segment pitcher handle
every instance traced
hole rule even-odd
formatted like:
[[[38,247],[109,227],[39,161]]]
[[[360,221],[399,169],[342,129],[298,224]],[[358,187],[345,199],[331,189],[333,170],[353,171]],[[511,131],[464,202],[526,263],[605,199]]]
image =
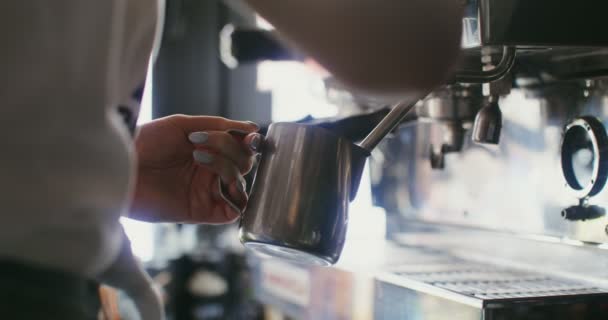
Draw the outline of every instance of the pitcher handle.
[[[241,216],[243,215],[243,211],[232,201],[228,195],[227,185],[226,187],[222,181],[221,182],[221,177],[218,177],[217,182],[220,197],[234,210]]]

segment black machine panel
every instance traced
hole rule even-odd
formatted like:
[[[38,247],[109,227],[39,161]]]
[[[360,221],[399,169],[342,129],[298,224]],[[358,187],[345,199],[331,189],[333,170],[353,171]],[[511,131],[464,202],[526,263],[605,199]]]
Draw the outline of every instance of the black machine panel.
[[[605,19],[608,2],[592,0],[564,1],[546,0],[479,0],[481,41],[483,45],[551,46],[603,46],[608,45],[608,34],[605,30]]]

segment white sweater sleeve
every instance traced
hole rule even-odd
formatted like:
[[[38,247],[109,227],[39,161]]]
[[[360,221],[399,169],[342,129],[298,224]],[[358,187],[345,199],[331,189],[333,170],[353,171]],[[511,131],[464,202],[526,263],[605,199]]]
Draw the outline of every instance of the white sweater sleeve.
[[[118,252],[121,239],[118,218],[127,207],[133,184],[134,158],[131,137],[117,109],[131,98],[132,93],[144,80],[153,41],[157,18],[156,0],[0,0],[0,258],[18,259],[93,276],[107,266]],[[131,105],[131,111],[135,117],[138,110]]]

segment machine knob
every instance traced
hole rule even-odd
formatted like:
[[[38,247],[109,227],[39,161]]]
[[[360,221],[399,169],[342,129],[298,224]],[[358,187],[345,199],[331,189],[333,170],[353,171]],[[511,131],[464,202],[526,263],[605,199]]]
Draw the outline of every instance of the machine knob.
[[[563,210],[562,213],[562,217],[567,220],[574,221],[582,221],[596,219],[605,216],[605,209],[601,207],[594,205],[578,205],[576,206],[572,206]]]

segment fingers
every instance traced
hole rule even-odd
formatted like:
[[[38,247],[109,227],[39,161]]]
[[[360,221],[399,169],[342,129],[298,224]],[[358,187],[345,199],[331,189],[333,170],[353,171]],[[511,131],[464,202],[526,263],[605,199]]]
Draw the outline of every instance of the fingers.
[[[230,198],[231,202],[238,206],[240,208],[244,208],[247,202],[248,198],[245,192],[245,181],[238,169],[231,161],[220,154],[215,153],[215,154],[208,150],[203,150],[197,149],[193,151],[193,157],[196,162],[219,176],[223,184],[223,189],[228,191],[223,193]]]
[[[240,215],[245,209],[247,202],[247,197],[245,193],[244,201],[242,197],[239,201],[234,201],[235,198],[231,196],[229,199],[225,199],[224,208],[225,206],[224,213],[227,220],[231,221],[239,217]],[[236,193],[240,194],[240,187],[235,187],[241,182],[236,182],[227,187],[228,190],[228,194],[236,194]],[[226,188],[224,187],[221,189],[225,190]],[[225,192],[222,193],[226,194]]]
[[[229,210],[225,210],[226,217],[229,221],[237,217],[244,211],[248,201],[248,197],[244,190],[244,187],[236,187],[245,184],[244,180],[242,181],[236,181],[227,186],[221,187],[223,190],[227,190],[229,192],[223,191],[224,197],[222,197],[222,200]],[[223,185],[222,181],[219,183]]]
[[[253,122],[245,121],[236,121],[220,117],[204,116],[197,116],[175,115],[170,117],[170,120],[177,126],[187,133],[201,131],[226,131],[232,129],[243,131],[248,133],[252,132],[256,132],[259,130],[259,126]]]
[[[214,153],[218,153],[227,158],[239,168],[241,174],[245,174],[251,170],[253,163],[253,151],[248,147],[228,133],[219,131],[208,131],[204,132],[194,132],[188,135],[189,141],[196,145],[196,149],[204,150],[211,149]]]

